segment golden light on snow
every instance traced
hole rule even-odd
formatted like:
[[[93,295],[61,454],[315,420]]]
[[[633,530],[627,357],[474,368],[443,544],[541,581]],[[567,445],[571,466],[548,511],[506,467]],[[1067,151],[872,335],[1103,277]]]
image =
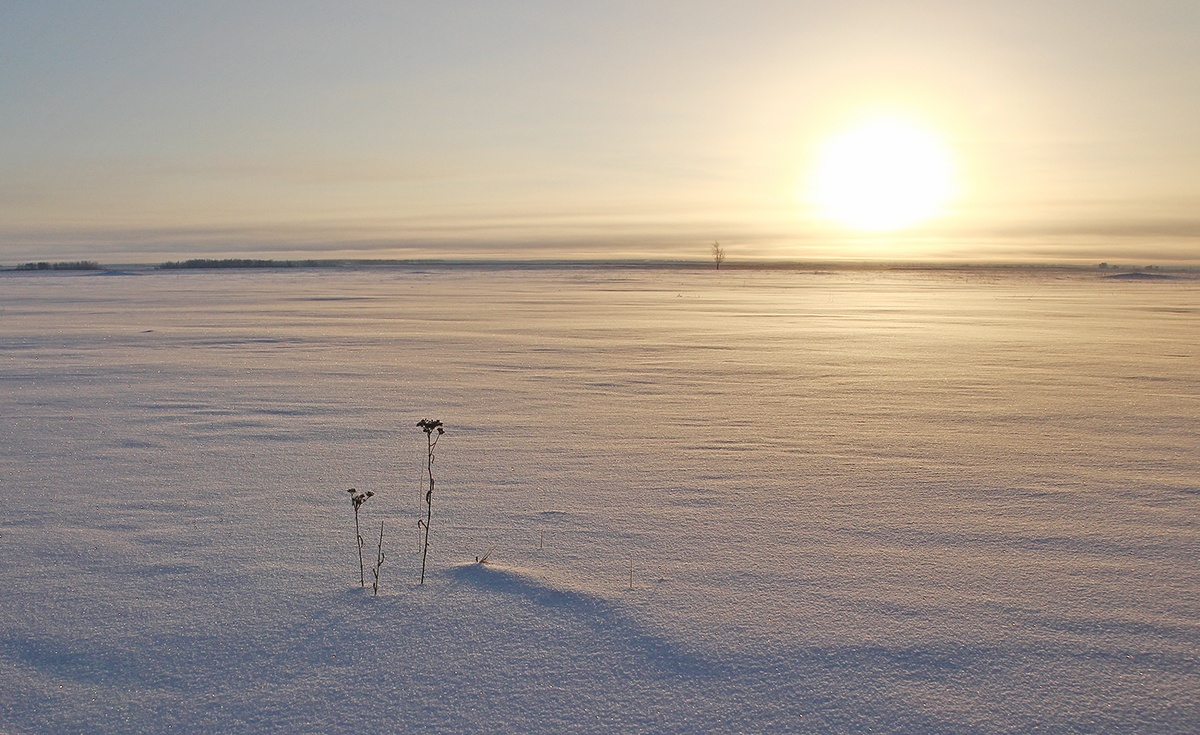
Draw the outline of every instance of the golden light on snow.
[[[900,118],[876,117],[858,123],[827,140],[819,150],[808,190],[808,199],[825,218],[852,229],[877,231],[901,229],[924,221],[940,213],[954,193],[953,168],[949,151],[937,136],[921,126]]]

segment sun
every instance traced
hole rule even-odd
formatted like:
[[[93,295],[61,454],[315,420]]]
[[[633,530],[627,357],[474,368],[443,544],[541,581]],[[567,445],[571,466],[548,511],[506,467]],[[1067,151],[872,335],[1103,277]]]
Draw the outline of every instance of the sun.
[[[903,229],[924,221],[938,214],[951,198],[954,189],[950,154],[937,136],[918,125],[900,118],[878,117],[860,122],[829,139],[819,150],[807,197],[826,218],[852,229],[878,231]]]

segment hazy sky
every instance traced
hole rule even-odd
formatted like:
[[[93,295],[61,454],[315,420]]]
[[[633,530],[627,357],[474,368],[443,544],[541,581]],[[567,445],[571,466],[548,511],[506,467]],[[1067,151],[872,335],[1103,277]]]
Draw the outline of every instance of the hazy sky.
[[[730,258],[919,258],[1200,263],[1200,2],[1193,0],[1100,1],[728,2],[487,2],[263,1],[0,0],[0,262],[77,257],[130,261],[197,255],[704,257],[711,240],[721,240]],[[903,115],[939,137],[952,155],[958,193],[940,215],[906,231],[863,233],[829,224],[800,194],[823,142],[867,115]]]

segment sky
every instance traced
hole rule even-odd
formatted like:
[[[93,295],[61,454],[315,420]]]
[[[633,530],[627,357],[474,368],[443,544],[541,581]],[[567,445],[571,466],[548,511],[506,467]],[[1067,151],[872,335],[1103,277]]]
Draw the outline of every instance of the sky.
[[[376,2],[370,0],[221,2],[0,0],[0,263],[82,258],[121,262],[213,256],[443,258],[705,258],[712,242],[720,240],[729,262],[758,259],[857,259],[1200,264],[1200,4],[1194,0],[987,2],[648,1]],[[954,184],[933,215],[883,231],[835,220],[815,202],[812,180],[830,140],[868,119],[901,119],[940,143]]]

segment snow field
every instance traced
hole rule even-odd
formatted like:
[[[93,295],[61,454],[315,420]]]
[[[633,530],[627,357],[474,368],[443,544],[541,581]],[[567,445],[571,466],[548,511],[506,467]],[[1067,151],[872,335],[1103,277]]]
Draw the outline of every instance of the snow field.
[[[0,549],[0,732],[308,732],[583,733],[640,732],[1188,733],[1200,729],[1200,544],[1198,540],[1200,401],[1200,283],[1112,282],[1081,272],[702,271],[650,269],[408,267],[399,269],[0,276]],[[418,588],[417,515],[425,443],[415,421],[427,416],[447,422],[438,455],[429,582]],[[358,590],[349,486],[378,492],[362,509],[368,557],[379,520],[389,529],[382,595]],[[490,566],[469,563],[493,547]]]

